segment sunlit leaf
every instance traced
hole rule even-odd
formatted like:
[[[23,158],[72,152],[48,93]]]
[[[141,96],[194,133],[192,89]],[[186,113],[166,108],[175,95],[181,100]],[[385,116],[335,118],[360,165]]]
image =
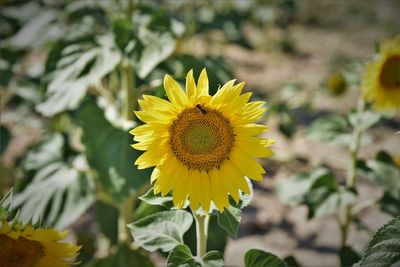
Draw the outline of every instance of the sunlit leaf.
[[[192,214],[182,210],[176,210],[174,211],[165,211],[154,214],[134,222],[134,223],[128,225],[132,232],[132,235],[134,239],[140,246],[149,251],[154,251],[159,249],[165,252],[170,251],[180,244],[183,244],[183,234],[189,229],[193,222]]]
[[[13,209],[20,208],[20,220],[25,223],[29,221],[36,222],[43,221],[50,225],[61,229],[66,227],[82,215],[91,205],[94,201],[94,184],[91,176],[83,174],[72,164],[67,164],[64,162],[52,162],[38,170],[34,177],[32,182],[21,192],[16,194],[13,203]],[[78,157],[73,161],[80,161]]]
[[[188,246],[184,245],[185,244],[180,244],[175,247],[169,254],[167,260],[167,266],[170,267],[201,267],[200,263],[196,262]]]
[[[37,110],[46,116],[51,116],[62,111],[75,109],[84,97],[88,86],[93,85],[97,85],[105,75],[113,71],[122,58],[116,47],[110,34],[97,37],[96,44],[90,43],[80,43],[69,45],[62,50],[63,57],[57,62],[57,69],[49,75],[50,82],[48,84],[46,92],[46,100],[37,106]]]

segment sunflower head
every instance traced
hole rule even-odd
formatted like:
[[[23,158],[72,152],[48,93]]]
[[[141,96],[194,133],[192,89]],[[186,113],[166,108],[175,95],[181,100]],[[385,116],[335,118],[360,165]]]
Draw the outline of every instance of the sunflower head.
[[[328,89],[330,94],[337,96],[342,95],[347,89],[347,83],[343,75],[339,72],[335,72],[328,76],[327,83]]]
[[[76,257],[81,246],[77,246],[67,243],[60,243],[66,236],[68,232],[60,232],[53,229],[34,229],[29,225],[24,227],[23,225],[10,226],[8,222],[2,221],[0,224],[0,242],[1,246],[0,253],[0,266],[15,267],[67,267],[71,264],[76,264],[76,262],[69,261],[69,259]]]
[[[368,64],[365,71],[362,83],[362,87],[364,98],[369,101],[373,101],[377,110],[386,109],[400,109],[400,35],[393,39],[383,42],[380,47],[379,52],[375,60]]]
[[[268,148],[274,141],[259,136],[266,131],[267,127],[254,123],[265,113],[264,102],[260,101],[248,103],[251,93],[242,93],[244,83],[235,84],[235,80],[230,81],[220,88],[214,96],[209,96],[209,82],[205,68],[196,83],[193,76],[193,71],[189,71],[186,78],[186,90],[184,91],[176,81],[167,74],[164,79],[164,87],[169,101],[152,96],[144,95],[142,100],[138,100],[142,110],[134,113],[146,124],[137,127],[131,131],[137,143],[131,145],[136,149],[145,151],[135,162],[139,169],[155,166],[151,178],[155,193],[167,194],[172,191],[174,205],[180,209],[189,198],[192,210],[202,207],[204,211],[209,211],[212,201],[220,211],[229,206],[229,194],[238,203],[240,192],[251,193],[245,177],[261,181],[264,170],[255,159],[259,157],[267,157],[272,155],[272,151]]]

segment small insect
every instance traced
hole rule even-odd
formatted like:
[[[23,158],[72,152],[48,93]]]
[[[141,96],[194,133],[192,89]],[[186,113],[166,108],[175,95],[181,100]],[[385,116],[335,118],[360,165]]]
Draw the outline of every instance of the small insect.
[[[196,107],[202,114],[207,114],[207,111],[199,104],[197,104]]]

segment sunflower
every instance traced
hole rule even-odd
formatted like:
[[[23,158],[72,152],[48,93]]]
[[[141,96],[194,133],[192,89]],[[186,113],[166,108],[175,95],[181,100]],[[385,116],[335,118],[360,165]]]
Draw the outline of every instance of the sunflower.
[[[241,192],[249,194],[250,190],[246,176],[254,180],[262,180],[265,171],[255,159],[259,157],[267,157],[272,155],[272,151],[268,148],[274,141],[259,136],[269,128],[255,123],[264,113],[266,109],[263,101],[248,102],[252,93],[241,94],[245,83],[235,84],[235,80],[229,81],[218,90],[214,96],[209,96],[209,83],[207,73],[203,68],[196,85],[192,70],[188,72],[186,79],[186,94],[178,83],[169,75],[164,76],[164,87],[169,101],[148,95],[143,95],[143,100],[138,100],[142,110],[134,112],[145,124],[135,128],[130,132],[138,143],[132,145],[135,149],[146,151],[134,162],[141,169],[155,166],[151,176],[151,182],[154,186],[154,194],[160,193],[164,196],[172,191],[174,207],[181,208],[189,197],[191,209],[195,210],[200,207],[208,213],[212,201],[221,212],[230,205],[228,194],[238,203]]]
[[[386,109],[393,109],[400,108],[400,35],[393,39],[385,41],[380,47],[379,53],[374,61],[370,63],[366,66],[366,69],[362,83],[362,87],[364,98],[369,101],[374,101],[375,108],[379,110]]]
[[[1,246],[0,251],[0,267],[67,267],[71,264],[76,264],[76,262],[67,261],[67,259],[74,258],[80,249],[80,246],[73,245],[68,243],[63,243],[57,242],[66,238],[67,232],[60,232],[53,229],[34,229],[29,225],[25,227],[19,225],[12,227],[5,221],[0,222],[0,242]]]

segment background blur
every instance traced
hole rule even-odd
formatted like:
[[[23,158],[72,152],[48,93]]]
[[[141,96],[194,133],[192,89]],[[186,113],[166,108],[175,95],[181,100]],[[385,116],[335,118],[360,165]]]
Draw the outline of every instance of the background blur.
[[[118,205],[127,198],[144,193],[149,187],[149,171],[138,171],[133,164],[138,152],[130,148],[132,138],[127,132],[138,123],[132,112],[137,108],[136,97],[147,94],[165,97],[161,79],[167,73],[183,83],[187,72],[193,68],[196,78],[203,67],[207,67],[212,92],[232,78],[246,82],[245,91],[253,91],[253,100],[262,99],[268,103],[269,110],[263,122],[271,128],[266,136],[276,140],[274,157],[262,162],[267,171],[266,180],[254,184],[255,193],[252,202],[244,209],[238,238],[234,239],[222,233],[210,233],[210,246],[224,251],[226,266],[241,266],[245,250],[252,248],[261,248],[282,257],[293,255],[302,266],[338,266],[340,261],[337,255],[340,243],[339,229],[333,216],[309,219],[307,206],[302,205],[288,206],[276,192],[276,185],[294,174],[321,166],[330,167],[343,184],[348,161],[348,153],[339,145],[328,145],[310,138],[307,133],[313,121],[324,115],[344,115],[356,106],[364,63],[373,58],[378,42],[396,35],[400,29],[400,1],[317,0],[199,1],[104,0],[62,1],[4,1],[0,2],[0,103],[1,129],[0,198],[14,186],[14,207],[20,209],[20,217],[24,220],[73,231],[70,239],[84,245],[80,258],[83,266],[96,266],[90,260],[104,257],[117,242],[118,228]],[[400,165],[400,138],[394,134],[399,128],[400,118],[397,114],[382,121],[367,134],[360,156],[369,159],[382,149]],[[377,204],[363,210],[357,225],[351,228],[350,243],[356,251],[361,252],[375,231],[396,213],[383,212]],[[366,179],[359,179],[359,201],[381,198],[385,190]],[[139,266],[163,265],[166,261],[161,254],[152,252],[150,261],[142,250],[135,256]],[[133,219],[138,219],[159,209],[134,200],[135,212]]]

